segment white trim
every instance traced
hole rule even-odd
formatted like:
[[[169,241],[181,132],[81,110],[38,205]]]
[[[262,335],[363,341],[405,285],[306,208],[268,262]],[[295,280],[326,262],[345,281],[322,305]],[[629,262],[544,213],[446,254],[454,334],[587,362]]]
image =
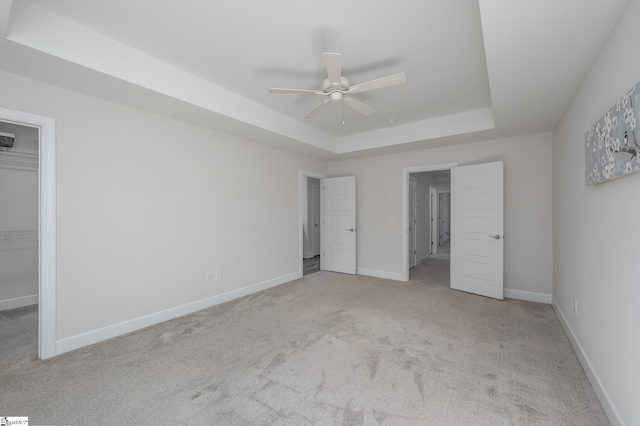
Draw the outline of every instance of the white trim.
[[[625,423],[622,418],[613,401],[603,384],[584,350],[556,301],[552,296],[552,306],[558,317],[585,372],[606,414],[608,419],[612,425],[624,425]]]
[[[58,340],[56,344],[57,353],[60,354],[144,328],[153,325],[189,314],[267,289],[298,279],[298,272],[286,275],[211,297],[140,317],[73,336]]]
[[[540,303],[551,304],[552,302],[552,294],[539,293],[519,290],[514,289],[504,288],[504,297],[534,302]]]
[[[417,260],[417,264],[419,264],[425,261],[430,257],[431,257],[431,254],[428,254],[426,255],[421,258]]]
[[[56,191],[56,126],[55,119],[47,117],[0,107],[0,120],[12,122],[16,124],[39,128],[39,276],[39,358],[45,359],[56,355]]]
[[[356,274],[359,275],[367,276],[386,279],[398,281],[404,281],[401,274],[391,272],[362,268],[356,268]]]
[[[24,296],[10,299],[0,300],[0,311],[11,309],[38,304],[38,295],[36,294],[34,295]]]
[[[427,165],[403,168],[402,171],[402,225],[401,229],[402,237],[402,265],[401,280],[404,281],[409,281],[408,244],[408,195],[409,175],[412,173],[417,173],[434,171],[449,170],[459,164],[457,163],[444,163],[446,164]]]
[[[299,223],[298,227],[299,237],[298,264],[298,274],[297,278],[302,278],[304,269],[303,270],[304,247],[303,236],[304,216],[306,212],[307,199],[306,194],[306,181],[305,177],[309,177],[317,179],[326,179],[326,175],[303,170],[299,170]]]

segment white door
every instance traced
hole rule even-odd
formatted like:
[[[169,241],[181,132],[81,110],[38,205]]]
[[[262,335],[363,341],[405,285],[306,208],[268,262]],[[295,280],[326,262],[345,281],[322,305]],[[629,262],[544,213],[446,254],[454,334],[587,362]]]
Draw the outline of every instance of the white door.
[[[417,190],[417,179],[414,177],[410,177],[409,182],[409,237],[408,239],[409,243],[408,247],[409,259],[409,268],[412,268],[416,266],[416,216]]]
[[[321,203],[322,209],[321,268],[323,270],[353,274],[356,274],[356,199],[355,176],[322,179]]]
[[[312,253],[314,257],[320,254],[320,222],[321,218],[320,211],[320,185],[312,185],[312,195],[311,199],[312,203]]]
[[[476,165],[451,168],[451,288],[503,300],[503,294],[503,163],[503,161]]]

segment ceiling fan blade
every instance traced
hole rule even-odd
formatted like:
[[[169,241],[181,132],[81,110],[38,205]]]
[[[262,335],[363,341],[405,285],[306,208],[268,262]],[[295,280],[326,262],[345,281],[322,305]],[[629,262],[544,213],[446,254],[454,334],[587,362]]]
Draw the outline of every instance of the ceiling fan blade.
[[[307,118],[311,118],[316,115],[316,113],[320,111],[325,105],[331,101],[331,99],[327,98],[319,104],[317,105],[303,117],[306,119]]]
[[[329,81],[332,86],[339,88],[341,84],[341,74],[342,70],[341,65],[341,54],[336,53],[324,52],[323,55],[325,65]]]
[[[345,96],[343,99],[347,106],[349,106],[355,110],[366,116],[367,116],[375,112],[375,109],[368,105],[349,96]]]
[[[318,94],[325,95],[325,93],[320,91],[311,90],[297,89],[275,88],[270,88],[268,89],[269,93],[282,94]]]
[[[350,87],[347,93],[360,93],[366,91],[397,85],[402,84],[406,82],[406,77],[404,72],[400,73],[358,84]]]

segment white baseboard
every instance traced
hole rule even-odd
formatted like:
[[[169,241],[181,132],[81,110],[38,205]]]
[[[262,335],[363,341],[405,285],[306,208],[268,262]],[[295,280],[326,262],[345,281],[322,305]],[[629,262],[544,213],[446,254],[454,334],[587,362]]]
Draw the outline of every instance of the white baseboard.
[[[574,333],[565,316],[557,304],[555,298],[552,298],[552,305],[557,315],[586,374],[607,416],[610,423],[615,426],[625,424],[621,416],[610,397],[588,357]]]
[[[126,321],[59,340],[56,343],[56,355],[57,355],[105,340],[185,315],[223,303],[286,283],[299,278],[302,273],[298,272],[279,277],[232,291],[204,299]]]
[[[0,311],[11,309],[38,304],[39,302],[39,298],[37,294],[33,295],[25,296],[10,299],[0,300]]]
[[[504,297],[534,302],[540,303],[551,304],[552,302],[552,295],[550,294],[531,292],[519,290],[504,288]]]
[[[418,259],[416,263],[418,264],[423,262],[428,259],[431,255],[432,254],[428,254],[422,257],[423,258]]]
[[[387,279],[399,281],[402,281],[402,274],[398,273],[395,273],[384,271],[375,270],[363,268],[357,268],[357,274],[360,275],[368,276]]]

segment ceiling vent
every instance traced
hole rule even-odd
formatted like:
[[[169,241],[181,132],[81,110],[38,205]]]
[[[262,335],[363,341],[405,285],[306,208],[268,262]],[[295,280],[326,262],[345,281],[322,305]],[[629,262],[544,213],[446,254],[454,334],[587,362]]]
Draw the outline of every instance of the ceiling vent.
[[[15,134],[0,132],[0,148],[12,148],[14,143],[15,138]]]

